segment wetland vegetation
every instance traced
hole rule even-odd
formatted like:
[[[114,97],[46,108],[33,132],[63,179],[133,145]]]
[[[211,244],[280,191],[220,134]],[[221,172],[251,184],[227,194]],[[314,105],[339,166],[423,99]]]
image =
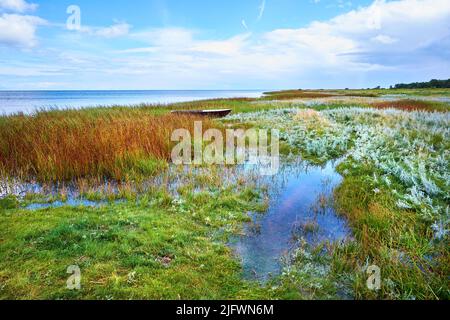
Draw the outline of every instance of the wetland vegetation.
[[[0,298],[5,299],[449,299],[450,149],[450,89],[374,89],[370,90],[293,90],[268,93],[260,98],[219,99],[167,105],[114,106],[69,110],[43,110],[30,115],[19,114],[0,117]],[[232,114],[224,119],[201,119],[205,128],[235,128],[280,129],[282,164],[289,168],[270,181],[242,167],[201,166],[188,168],[170,164],[171,132],[178,128],[192,129],[196,117],[170,114],[172,110],[184,109],[232,109]],[[245,276],[254,271],[248,251],[259,259],[276,259],[280,268],[268,268],[272,276],[257,277]],[[67,267],[78,265],[82,273],[81,291],[66,289]],[[381,290],[373,291],[367,287],[367,268],[371,265],[381,266]],[[278,238],[264,238],[260,241],[278,241],[276,251],[267,246],[261,255],[248,237],[274,235],[276,229]],[[236,238],[243,237],[240,249],[234,245]],[[333,183],[317,183],[328,176]],[[288,213],[281,219],[280,212]]]

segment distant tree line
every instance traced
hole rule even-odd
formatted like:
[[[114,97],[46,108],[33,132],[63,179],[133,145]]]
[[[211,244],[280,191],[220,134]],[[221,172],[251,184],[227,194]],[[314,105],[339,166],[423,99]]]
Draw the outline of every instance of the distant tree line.
[[[396,84],[394,88],[397,89],[409,89],[430,88],[450,88],[450,79],[446,80],[438,80],[434,79],[428,82],[418,82],[407,84]]]

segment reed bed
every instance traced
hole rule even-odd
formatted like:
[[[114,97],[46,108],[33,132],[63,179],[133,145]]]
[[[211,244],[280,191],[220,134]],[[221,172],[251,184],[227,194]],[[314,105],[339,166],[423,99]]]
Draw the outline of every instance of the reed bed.
[[[170,157],[171,147],[170,137],[174,129],[185,128],[193,133],[193,122],[198,119],[192,116],[167,114],[156,116],[144,108],[113,109],[105,113],[100,109],[39,112],[31,116],[18,115],[0,118],[0,172],[3,177],[18,177],[24,180],[35,180],[43,182],[66,181],[81,178],[89,178],[123,180],[138,175],[152,174],[160,169]],[[212,126],[209,120],[202,118],[204,128]]]
[[[265,92],[265,96],[261,99],[270,100],[281,100],[304,99],[332,98],[335,97],[361,97],[372,98],[377,97],[380,95],[372,92],[368,92],[345,90],[286,90],[284,91]]]
[[[448,111],[448,105],[444,103],[440,102],[432,101],[424,101],[420,100],[404,99],[406,100],[387,101],[377,102],[372,104],[371,106],[378,109],[397,109],[405,111]]]
[[[287,91],[270,92],[266,92],[265,94],[266,96],[262,98],[268,100],[286,100],[299,99],[303,99],[310,98],[308,99],[320,98],[324,98],[333,97],[337,95],[335,94],[323,92],[306,91],[300,90],[285,90]]]

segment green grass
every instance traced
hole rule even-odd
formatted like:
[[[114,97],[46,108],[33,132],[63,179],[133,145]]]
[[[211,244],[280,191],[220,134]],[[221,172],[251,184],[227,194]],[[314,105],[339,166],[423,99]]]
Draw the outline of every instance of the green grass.
[[[346,172],[344,181],[335,192],[336,204],[338,209],[350,222],[357,242],[350,252],[345,252],[345,249],[339,248],[340,254],[339,258],[357,271],[359,264],[366,259],[373,265],[381,266],[383,283],[380,291],[376,293],[368,290],[365,282],[367,278],[362,269],[355,284],[356,298],[363,299],[440,299],[450,299],[448,276],[450,274],[449,261],[448,239],[434,243],[429,224],[423,220],[412,210],[401,210],[396,205],[396,200],[388,190],[381,190],[378,194],[373,192],[376,186],[370,178],[375,174],[379,173],[377,169],[367,164],[356,164],[350,161],[342,163],[339,169],[341,173]],[[397,183],[393,188],[402,188],[401,184]]]
[[[239,230],[248,218],[244,213],[259,206],[257,193],[249,190],[237,194],[229,190],[222,190],[219,197],[204,193],[188,195],[187,200],[176,201],[163,193],[149,194],[142,197],[137,201],[97,208],[62,208],[31,211],[12,209],[10,205],[0,211],[0,298],[5,299],[224,299],[268,297],[266,292],[255,284],[242,281],[240,267],[225,244],[229,235]],[[82,290],[72,291],[65,288],[69,275],[65,273],[69,265],[78,265],[82,273]]]
[[[5,210],[18,208],[19,207],[19,203],[18,199],[14,196],[13,195],[9,195],[1,199],[0,200],[0,209]]]
[[[124,112],[130,112],[136,116],[149,115],[159,116],[166,115],[175,110],[187,110],[191,109],[198,110],[225,109],[231,109],[233,113],[244,113],[271,109],[279,107],[276,105],[271,105],[266,103],[268,99],[263,98],[259,99],[255,98],[245,98],[239,99],[216,99],[196,101],[176,103],[168,105],[148,104],[142,104],[130,106],[122,106],[118,105],[94,107],[85,108],[80,110],[60,110],[42,111],[46,113],[57,114],[63,113],[69,115],[73,113],[86,113],[93,117],[100,117],[107,115],[112,117],[119,116]]]
[[[450,96],[450,89],[371,89],[359,90],[325,90],[326,92],[342,94],[352,96],[360,96],[364,97],[364,96],[368,97],[372,96],[389,95],[399,95],[422,96],[437,96],[446,97]]]

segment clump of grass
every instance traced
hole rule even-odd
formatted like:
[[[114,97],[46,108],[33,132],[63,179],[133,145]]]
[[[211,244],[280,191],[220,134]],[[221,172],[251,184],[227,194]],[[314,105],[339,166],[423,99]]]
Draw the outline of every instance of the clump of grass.
[[[299,110],[295,116],[294,115],[294,120],[296,120],[301,122],[305,124],[306,128],[309,130],[314,129],[318,127],[327,127],[331,126],[330,122],[319,113],[318,111],[310,109],[302,109],[304,110]]]
[[[4,175],[21,177],[25,179],[35,178],[40,181],[63,181],[88,177],[122,180],[142,175],[152,175],[162,169],[166,160],[170,158],[171,147],[170,136],[174,129],[184,128],[193,131],[193,122],[197,119],[191,116],[170,114],[158,116],[153,115],[144,108],[139,110],[131,108],[104,112],[96,109],[41,112],[31,116],[12,116],[3,118],[0,122],[0,170]],[[211,126],[209,119],[202,119],[204,128]]]
[[[407,99],[405,100],[387,101],[372,103],[371,106],[378,109],[397,109],[405,111],[448,111],[449,109],[448,105],[444,103],[430,101],[416,100]]]
[[[335,253],[336,244],[322,243],[316,246],[309,245],[304,239],[299,239],[297,247],[284,260],[284,267],[282,273],[279,277],[273,279],[270,284],[274,291],[276,296],[283,299],[317,299],[321,300],[330,299],[350,299],[354,298],[352,287],[354,281],[353,270],[343,268],[339,264],[340,259]]]
[[[261,99],[270,100],[281,100],[304,99],[331,98],[334,97],[364,97],[368,98],[373,97],[377,97],[380,95],[374,92],[357,90],[285,90],[283,91],[266,92],[264,97]]]
[[[253,98],[244,98],[222,99],[215,99],[198,101],[188,102],[179,103],[168,106],[167,109],[170,110],[184,109],[191,110],[200,110],[223,109],[231,109],[233,114],[241,113],[245,113],[272,109],[280,107],[274,104],[268,104],[264,97],[259,99]]]
[[[196,101],[184,102],[174,104],[169,106],[171,110],[179,108],[190,110],[191,109],[201,110],[212,109],[227,107],[237,107],[246,105],[251,102],[253,102],[257,99],[251,98],[231,98],[229,99],[212,99]]]
[[[285,90],[287,91],[283,91],[267,92],[265,94],[266,96],[262,99],[269,100],[281,100],[302,99],[307,98],[311,99],[318,98],[324,98],[336,96],[336,94],[329,93],[323,92],[310,91],[298,90]]]
[[[297,225],[295,226],[294,231],[294,237],[317,234],[316,233],[319,231],[320,227],[317,221],[313,220],[306,220],[308,221],[301,222]]]
[[[376,194],[372,191],[373,185],[368,177],[369,172],[377,171],[370,166],[365,169],[353,170],[336,191],[336,205],[338,210],[348,218],[357,241],[351,246],[347,247],[336,248],[336,254],[340,257],[341,263],[345,264],[349,269],[355,270],[355,276],[354,286],[355,298],[362,299],[448,299],[448,284],[446,280],[448,273],[448,262],[449,254],[446,240],[434,243],[430,240],[432,236],[428,224],[424,221],[413,211],[398,209],[395,198],[387,189]],[[368,265],[376,265],[382,268],[382,285],[379,291],[369,291],[366,283],[367,277],[363,261]]]
[[[19,207],[19,203],[18,199],[14,196],[13,195],[9,195],[3,198],[0,198],[0,209],[5,209],[5,210],[18,208]]]

